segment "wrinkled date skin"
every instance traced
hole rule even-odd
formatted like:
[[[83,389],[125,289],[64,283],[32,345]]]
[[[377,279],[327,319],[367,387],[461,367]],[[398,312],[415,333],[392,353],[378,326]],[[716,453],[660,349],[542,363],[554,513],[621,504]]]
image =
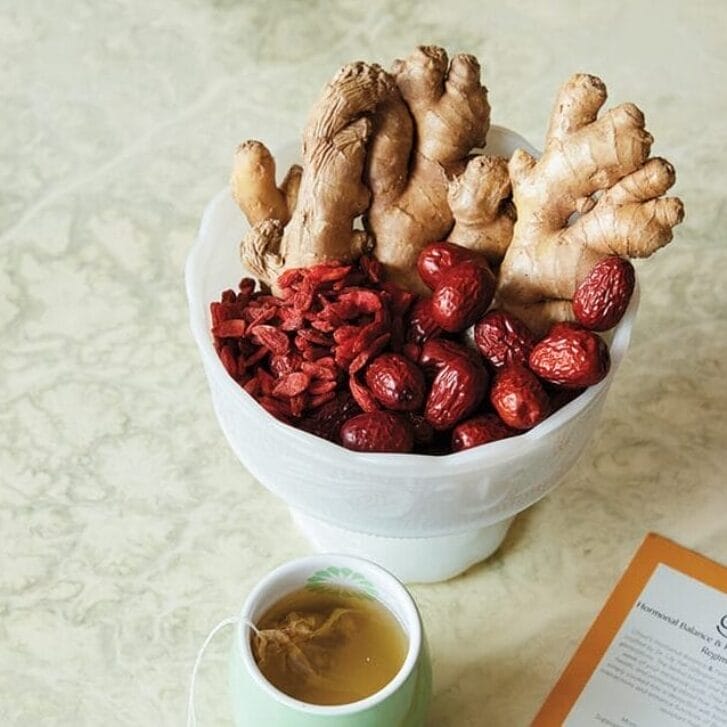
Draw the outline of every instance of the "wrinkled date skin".
[[[488,267],[473,261],[466,261],[442,273],[431,299],[431,310],[434,321],[447,332],[460,332],[471,326],[482,316],[489,306],[494,295],[496,282],[494,276]]]
[[[412,451],[414,444],[414,436],[411,426],[405,418],[392,412],[380,411],[375,411],[354,416],[343,424],[340,435],[343,446],[354,451],[369,452],[407,453]]]
[[[452,434],[452,450],[456,452],[512,436],[516,431],[509,427],[494,413],[477,416],[462,422],[455,428]]]
[[[559,323],[552,326],[548,334],[533,349],[529,358],[530,369],[539,377],[552,384],[566,388],[583,388],[596,384],[606,376],[610,367],[610,355],[605,342],[595,333],[573,323]]]
[[[443,241],[431,243],[422,249],[417,262],[417,267],[420,278],[433,291],[437,287],[441,274],[463,262],[473,260],[475,256],[470,250],[450,242]]]
[[[536,337],[520,319],[502,310],[491,310],[474,327],[474,341],[483,356],[496,368],[515,363],[527,366],[529,355],[537,341]]]
[[[420,344],[432,338],[439,337],[442,333],[441,327],[437,324],[432,315],[431,298],[420,298],[413,306],[409,315],[407,331],[407,340],[414,343]]]
[[[420,408],[424,402],[426,391],[426,384],[424,374],[416,364],[404,356],[396,353],[387,353],[379,356],[368,366],[365,376],[366,384],[373,395],[384,407],[396,411],[414,411]]]
[[[573,310],[577,320],[585,327],[597,331],[606,331],[616,325],[622,318],[629,304],[635,285],[635,271],[630,261],[618,256],[610,256],[597,263],[577,288],[573,297]]]
[[[434,339],[424,345],[420,362],[431,370],[436,372],[430,389],[425,408],[425,418],[435,430],[442,431],[450,428],[474,412],[485,397],[489,380],[487,372],[477,355],[458,344],[448,341]]]
[[[549,397],[538,379],[528,368],[515,364],[498,370],[490,392],[490,400],[497,413],[505,424],[515,429],[522,430],[530,429],[544,419],[550,412]]]
[[[428,340],[422,347],[419,362],[426,372],[431,373],[431,378],[445,365],[454,359],[459,358],[463,358],[467,359],[474,365],[482,366],[481,359],[475,351],[461,344],[451,340],[439,338]]]

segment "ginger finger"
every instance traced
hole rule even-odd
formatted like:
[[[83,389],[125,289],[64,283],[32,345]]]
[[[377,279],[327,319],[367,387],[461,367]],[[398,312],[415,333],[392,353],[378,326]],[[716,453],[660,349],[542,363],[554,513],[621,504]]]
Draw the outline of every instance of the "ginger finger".
[[[657,157],[651,159],[640,169],[625,177],[605,192],[601,199],[603,204],[618,205],[649,200],[662,196],[675,182],[675,171],[672,165],[664,159]]]
[[[609,204],[597,204],[592,213],[582,217],[569,227],[563,238],[569,244],[584,245],[593,251],[607,255],[613,254],[634,258],[646,258],[671,241],[673,235],[672,228],[683,220],[683,203],[677,198],[648,199],[645,203],[633,203],[616,206]]]
[[[297,204],[297,200],[302,173],[302,167],[294,163],[290,168],[282,182],[280,188],[284,195],[287,209],[291,216]]]
[[[238,205],[245,214],[251,226],[269,218],[277,219],[286,224],[290,216],[284,191],[275,186],[275,162],[268,149],[260,141],[248,140],[237,147],[234,158],[231,181],[232,193]]]
[[[591,123],[596,120],[598,112],[605,102],[607,97],[606,88],[600,78],[586,74],[576,74],[561,89],[556,100],[546,137],[551,140],[559,140],[567,137],[575,131]]]
[[[502,158],[481,156],[476,156],[469,161],[464,172],[449,182],[448,201],[455,222],[448,240],[464,247],[484,253],[490,263],[496,266],[500,263],[511,240],[514,221],[514,212],[509,201],[511,189],[506,160]]]

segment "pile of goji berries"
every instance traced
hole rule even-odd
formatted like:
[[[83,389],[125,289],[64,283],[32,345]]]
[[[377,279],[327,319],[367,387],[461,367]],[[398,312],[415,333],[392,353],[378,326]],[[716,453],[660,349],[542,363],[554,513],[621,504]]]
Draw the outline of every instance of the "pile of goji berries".
[[[496,282],[486,263],[451,243],[434,243],[423,250],[419,263],[420,276],[433,291],[432,297],[420,297],[383,279],[382,265],[373,257],[362,257],[356,265],[332,262],[285,272],[278,280],[279,296],[259,288],[251,278],[242,279],[238,292],[227,290],[211,305],[212,331],[217,352],[228,373],[273,416],[286,423],[357,451],[448,453],[510,436],[536,425],[551,412],[606,375],[609,366],[608,349],[598,335],[576,324],[558,324],[540,342],[519,319],[503,311],[488,310]],[[612,322],[615,308],[626,308],[621,299],[614,305],[612,293],[591,287],[582,296],[594,321],[603,309]],[[623,277],[611,266],[599,276],[623,297]],[[475,323],[475,348],[465,342],[464,331]]]

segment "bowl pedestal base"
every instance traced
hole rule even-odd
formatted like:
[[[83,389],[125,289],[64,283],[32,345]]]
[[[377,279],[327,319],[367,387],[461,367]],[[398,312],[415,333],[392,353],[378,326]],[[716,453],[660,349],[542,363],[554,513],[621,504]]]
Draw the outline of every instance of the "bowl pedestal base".
[[[488,558],[501,546],[514,517],[478,529],[432,537],[387,537],[348,530],[318,519],[291,508],[291,514],[296,525],[317,551],[358,556],[372,561],[384,567],[402,581],[408,583],[422,583],[443,581],[458,575],[473,565]]]

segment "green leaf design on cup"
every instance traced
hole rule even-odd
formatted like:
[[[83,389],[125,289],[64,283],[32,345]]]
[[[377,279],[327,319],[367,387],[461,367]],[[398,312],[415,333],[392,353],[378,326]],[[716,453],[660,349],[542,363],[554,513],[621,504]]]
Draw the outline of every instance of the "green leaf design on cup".
[[[376,600],[378,596],[377,590],[369,580],[361,574],[346,567],[329,566],[328,568],[317,571],[308,578],[305,586],[308,590],[329,593],[334,595],[358,597],[367,600]]]

